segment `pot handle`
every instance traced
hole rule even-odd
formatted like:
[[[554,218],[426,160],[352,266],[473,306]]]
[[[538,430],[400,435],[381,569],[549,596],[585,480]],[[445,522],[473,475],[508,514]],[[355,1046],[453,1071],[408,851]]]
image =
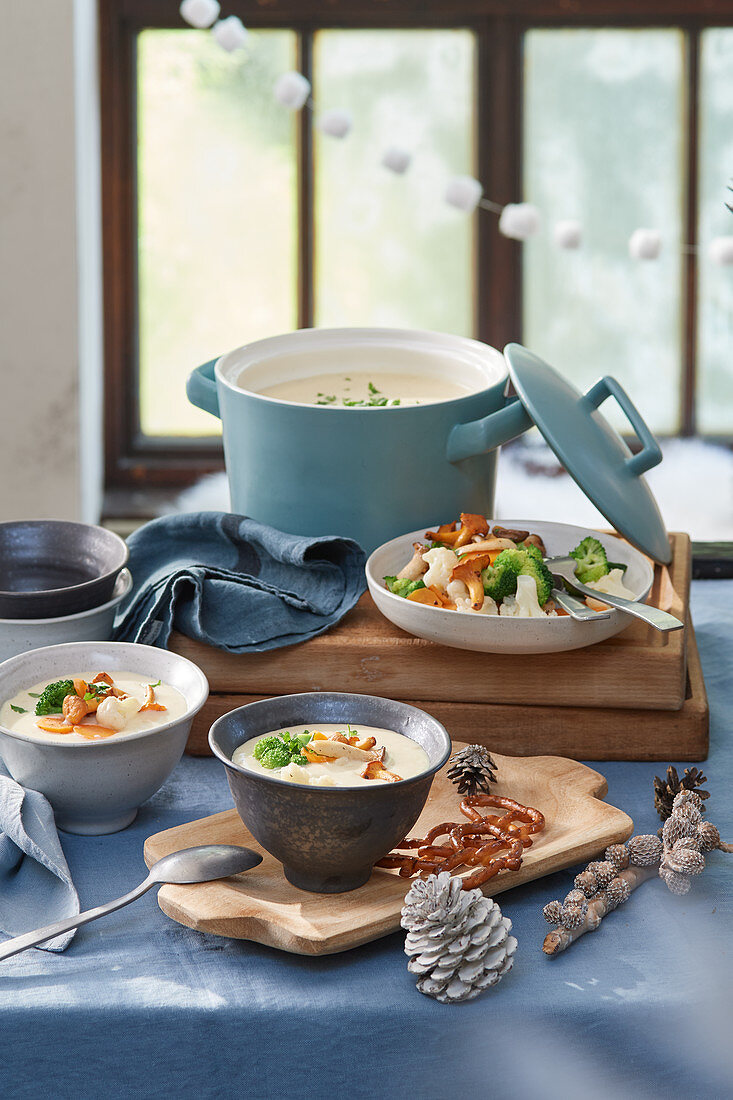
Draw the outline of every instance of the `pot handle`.
[[[454,426],[448,438],[447,451],[447,459],[452,463],[483,454],[495,449],[527,431],[534,423],[517,397],[505,398],[505,403],[502,408],[481,419],[467,423]]]
[[[627,393],[617,380],[610,376],[604,376],[588,390],[583,399],[587,403],[595,410],[609,397],[614,396],[642,444],[642,450],[626,460],[626,469],[634,476],[639,476],[660,463],[662,459],[662,452],[656,439],[638,410]]]
[[[189,401],[195,406],[220,419],[220,414],[217,390],[214,371],[218,359],[214,359],[196,368],[189,374],[186,384],[186,391]]]

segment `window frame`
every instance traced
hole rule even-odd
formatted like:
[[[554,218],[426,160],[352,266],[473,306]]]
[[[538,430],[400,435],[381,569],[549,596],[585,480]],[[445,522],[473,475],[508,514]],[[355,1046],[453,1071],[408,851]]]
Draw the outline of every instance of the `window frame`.
[[[684,32],[686,59],[685,154],[683,160],[683,220],[688,246],[697,244],[699,65],[701,30],[733,25],[730,0],[575,0],[570,11],[565,0],[329,0],[328,4],[312,0],[228,0],[226,14],[237,14],[248,28],[286,28],[298,34],[297,67],[312,81],[313,34],[320,29],[372,29],[467,28],[476,35],[476,85],[475,170],[491,200],[503,204],[521,196],[522,160],[523,35],[535,28],[622,27],[673,28]],[[136,490],[171,492],[223,467],[221,442],[214,437],[173,439],[142,436],[139,424],[136,214],[136,35],[143,28],[181,28],[178,0],[100,0],[100,68],[103,232],[104,330],[104,430],[106,511],[123,511]],[[521,338],[522,306],[522,246],[498,233],[498,219],[481,215],[477,217],[473,262],[474,336],[496,347]],[[297,122],[298,328],[313,324],[314,220],[313,141],[310,113],[302,111]],[[695,433],[697,255],[690,249],[682,256],[682,355],[680,385],[680,434],[686,437]]]

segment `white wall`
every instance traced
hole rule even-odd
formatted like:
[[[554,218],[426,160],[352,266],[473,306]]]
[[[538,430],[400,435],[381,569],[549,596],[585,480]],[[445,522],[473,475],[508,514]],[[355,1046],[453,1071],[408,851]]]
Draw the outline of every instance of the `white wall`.
[[[75,25],[75,0],[3,0],[0,50],[0,520],[25,517],[97,518],[99,470],[99,418],[93,407],[99,382],[99,340],[93,293],[99,294],[98,232],[90,222],[84,228],[77,223],[77,184],[82,185],[93,223],[99,216],[94,207],[97,169],[93,162],[94,136],[89,130],[78,151],[84,167],[78,178],[74,88],[82,89],[75,68],[75,44],[83,52],[80,74],[87,82],[94,79],[93,0],[78,2]],[[78,320],[89,305],[91,323],[80,341]],[[79,365],[80,343],[84,351],[84,396],[80,397]],[[95,126],[87,104],[85,128]],[[97,80],[87,91],[95,103]],[[80,296],[80,258],[84,262]]]

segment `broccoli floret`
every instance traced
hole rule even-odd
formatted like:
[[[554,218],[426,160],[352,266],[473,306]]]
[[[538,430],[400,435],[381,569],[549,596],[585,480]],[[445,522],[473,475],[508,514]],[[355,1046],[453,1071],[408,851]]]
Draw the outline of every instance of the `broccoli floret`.
[[[526,561],[522,570],[522,574],[532,576],[536,584],[538,602],[542,607],[550,598],[554,584],[553,576],[542,558],[541,554],[538,550],[539,557],[529,553],[529,548],[523,552],[526,556]]]
[[[570,555],[577,563],[575,570],[575,574],[580,583],[586,584],[590,581],[598,580],[609,572],[609,567],[605,550],[597,538],[588,535],[576,548],[570,551]]]
[[[492,565],[483,570],[481,575],[486,595],[498,602],[507,596],[514,595],[516,591],[516,578],[522,571],[523,560],[521,551],[514,549],[505,549],[499,553]]]
[[[503,550],[496,558],[493,565],[488,567],[482,573],[485,593],[497,602],[516,593],[518,575],[531,575],[536,583],[539,604],[544,604],[549,598],[554,584],[552,576],[543,559],[540,551],[535,547],[531,547]]]
[[[275,769],[287,766],[291,762],[306,764],[306,759],[302,754],[302,749],[311,739],[310,733],[306,731],[302,734],[293,736],[288,732],[278,735],[268,735],[256,743],[254,750],[254,756],[264,768]]]
[[[536,560],[542,562],[544,561],[541,550],[533,543],[520,543],[519,548],[523,551],[528,554]]]
[[[63,701],[66,696],[75,694],[74,684],[72,680],[61,680],[47,684],[36,703],[35,714],[41,716],[62,712]]]
[[[415,590],[426,587],[422,579],[414,580],[409,580],[406,578],[398,578],[395,576],[385,576],[384,581],[389,591],[396,595],[406,598]]]

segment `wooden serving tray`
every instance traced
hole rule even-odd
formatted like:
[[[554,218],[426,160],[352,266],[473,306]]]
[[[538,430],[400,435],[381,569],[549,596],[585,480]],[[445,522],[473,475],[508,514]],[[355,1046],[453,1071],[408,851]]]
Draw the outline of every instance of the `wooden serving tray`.
[[[263,862],[256,869],[228,879],[200,885],[163,885],[158,894],[158,905],[167,916],[198,931],[258,942],[296,954],[319,955],[343,951],[391,933],[400,927],[400,911],[410,882],[391,870],[376,868],[367,884],[345,894],[314,894],[298,890],[285,879],[280,862],[262,850],[233,809],[155,834],[145,841],[144,856],[148,866],[167,853],[208,842],[243,845],[263,854]],[[547,825],[524,854],[522,866],[515,872],[502,872],[485,886],[492,896],[513,887],[591,858],[610,844],[625,841],[633,831],[633,821],[624,812],[599,800],[608,791],[605,777],[583,765],[557,757],[518,758],[496,755],[498,781],[493,789],[496,794],[508,796],[542,811]],[[446,820],[462,821],[456,788],[447,778],[447,764],[435,777],[426,806],[411,834],[422,835],[432,826]],[[454,741],[454,751],[464,746]]]
[[[406,634],[383,617],[367,593],[347,616],[328,632],[292,647],[238,656],[198,643],[178,633],[172,636],[170,649],[193,660],[206,673],[213,693],[229,696],[264,696],[323,690],[363,693],[405,700],[468,704],[666,711],[680,711],[687,696],[687,629],[664,635],[635,620],[620,634],[591,647],[566,652],[526,656],[475,653],[449,648]],[[670,567],[657,567],[649,600],[687,622],[691,565],[689,535],[678,533],[670,535],[673,557]]]
[[[691,622],[688,627],[688,660],[685,700],[679,710],[659,710],[542,706],[420,700],[413,697],[404,700],[425,710],[443,723],[453,738],[485,745],[493,750],[527,757],[540,752],[586,760],[655,760],[700,761],[707,757],[709,738],[709,708],[694,631]],[[193,723],[186,750],[192,755],[211,755],[207,739],[210,726],[221,715],[264,696],[212,693]]]

